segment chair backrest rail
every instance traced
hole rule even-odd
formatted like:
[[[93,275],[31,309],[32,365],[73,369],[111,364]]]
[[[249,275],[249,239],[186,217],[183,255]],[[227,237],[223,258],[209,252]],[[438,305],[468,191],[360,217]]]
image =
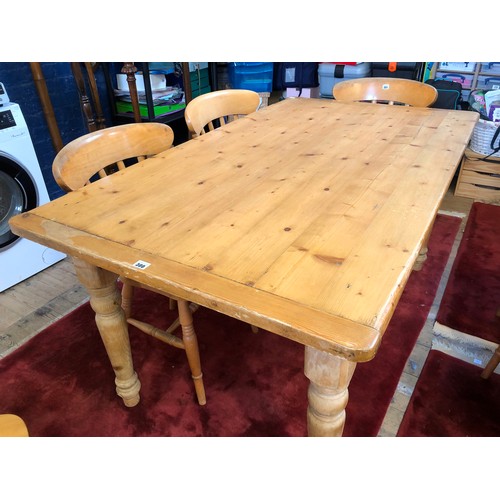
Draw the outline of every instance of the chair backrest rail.
[[[437,91],[433,86],[414,80],[398,78],[369,77],[342,81],[336,84],[332,90],[333,97],[337,100],[342,101],[360,101],[376,103],[383,102],[391,105],[400,104],[408,106],[425,107],[431,106],[436,100],[438,95]]]
[[[120,170],[127,168],[124,160],[135,159],[141,161],[150,156],[163,152],[172,146],[174,137],[173,131],[168,125],[154,122],[126,124],[95,131],[78,138],[66,145],[55,157],[52,169],[53,175],[58,185],[67,192],[77,189],[88,183],[97,174],[101,178],[108,175],[107,168],[113,166]]]
[[[247,115],[257,110],[260,104],[260,98],[259,94],[251,90],[239,89],[227,89],[200,95],[188,103],[185,110],[185,119],[192,138],[214,130],[219,126],[221,127],[234,120]]]

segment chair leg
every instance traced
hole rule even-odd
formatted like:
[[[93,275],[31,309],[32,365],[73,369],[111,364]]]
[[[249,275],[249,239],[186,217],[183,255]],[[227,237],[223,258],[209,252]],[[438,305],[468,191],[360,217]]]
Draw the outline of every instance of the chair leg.
[[[124,280],[122,290],[122,301],[121,305],[127,319],[131,317],[131,311],[133,295],[133,286],[128,283]]]
[[[500,345],[499,345],[485,368],[481,374],[482,379],[488,379],[489,377],[494,371],[500,362]]]
[[[181,300],[177,300],[178,305],[179,317],[182,330],[183,340],[185,349],[193,380],[198,401],[200,405],[206,405],[206,398],[203,380],[203,375],[201,369],[201,363],[200,359],[197,339],[193,324],[192,314],[187,301]]]

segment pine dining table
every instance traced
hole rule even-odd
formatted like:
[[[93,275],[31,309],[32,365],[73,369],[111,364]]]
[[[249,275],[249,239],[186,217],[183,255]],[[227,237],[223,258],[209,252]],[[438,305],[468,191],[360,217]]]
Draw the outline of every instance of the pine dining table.
[[[308,436],[341,436],[345,424],[349,382],[358,363],[373,359],[410,274],[425,260],[426,242],[442,199],[448,190],[478,118],[475,112],[363,103],[349,103],[326,99],[288,98],[189,141],[9,220],[13,233],[68,254],[73,259],[78,277],[88,292],[96,321],[115,375],[116,390],[126,406],[135,406],[140,400],[140,381],[133,365],[127,326],[121,306],[116,277],[124,276],[154,288],[230,316],[305,346],[304,372],[309,381],[307,418]]]

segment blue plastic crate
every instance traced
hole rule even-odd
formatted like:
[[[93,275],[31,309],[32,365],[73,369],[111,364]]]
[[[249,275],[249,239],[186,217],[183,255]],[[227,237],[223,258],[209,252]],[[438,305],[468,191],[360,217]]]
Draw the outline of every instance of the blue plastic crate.
[[[232,62],[228,64],[228,72],[230,84],[232,88],[246,89],[258,92],[272,92],[273,72],[273,63],[255,62]]]

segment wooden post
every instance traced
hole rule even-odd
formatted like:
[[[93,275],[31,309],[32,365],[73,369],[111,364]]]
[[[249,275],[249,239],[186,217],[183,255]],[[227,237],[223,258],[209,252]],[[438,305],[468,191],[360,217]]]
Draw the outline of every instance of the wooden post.
[[[81,108],[83,113],[86,120],[87,127],[89,132],[97,131],[97,126],[91,104],[86,92],[85,84],[81,67],[79,62],[71,62],[71,68],[79,94]]]
[[[135,122],[141,123],[142,119],[140,113],[139,103],[136,82],[135,73],[137,72],[137,68],[133,65],[135,64],[130,62],[125,62],[123,68],[122,66],[121,73],[127,74],[127,81],[131,98]]]
[[[192,93],[190,77],[189,68],[189,63],[187,62],[183,62],[182,65],[184,93],[184,95],[186,106],[192,99]]]
[[[88,79],[92,101],[94,106],[95,121],[96,123],[97,129],[102,129],[106,128],[105,118],[103,113],[96,81],[95,77],[95,73],[94,69],[96,68],[98,63],[85,62],[84,64],[88,75]]]
[[[31,70],[36,88],[40,98],[44,115],[48,125],[49,131],[54,148],[57,154],[62,149],[63,143],[55,117],[52,105],[40,63],[30,63]]]

